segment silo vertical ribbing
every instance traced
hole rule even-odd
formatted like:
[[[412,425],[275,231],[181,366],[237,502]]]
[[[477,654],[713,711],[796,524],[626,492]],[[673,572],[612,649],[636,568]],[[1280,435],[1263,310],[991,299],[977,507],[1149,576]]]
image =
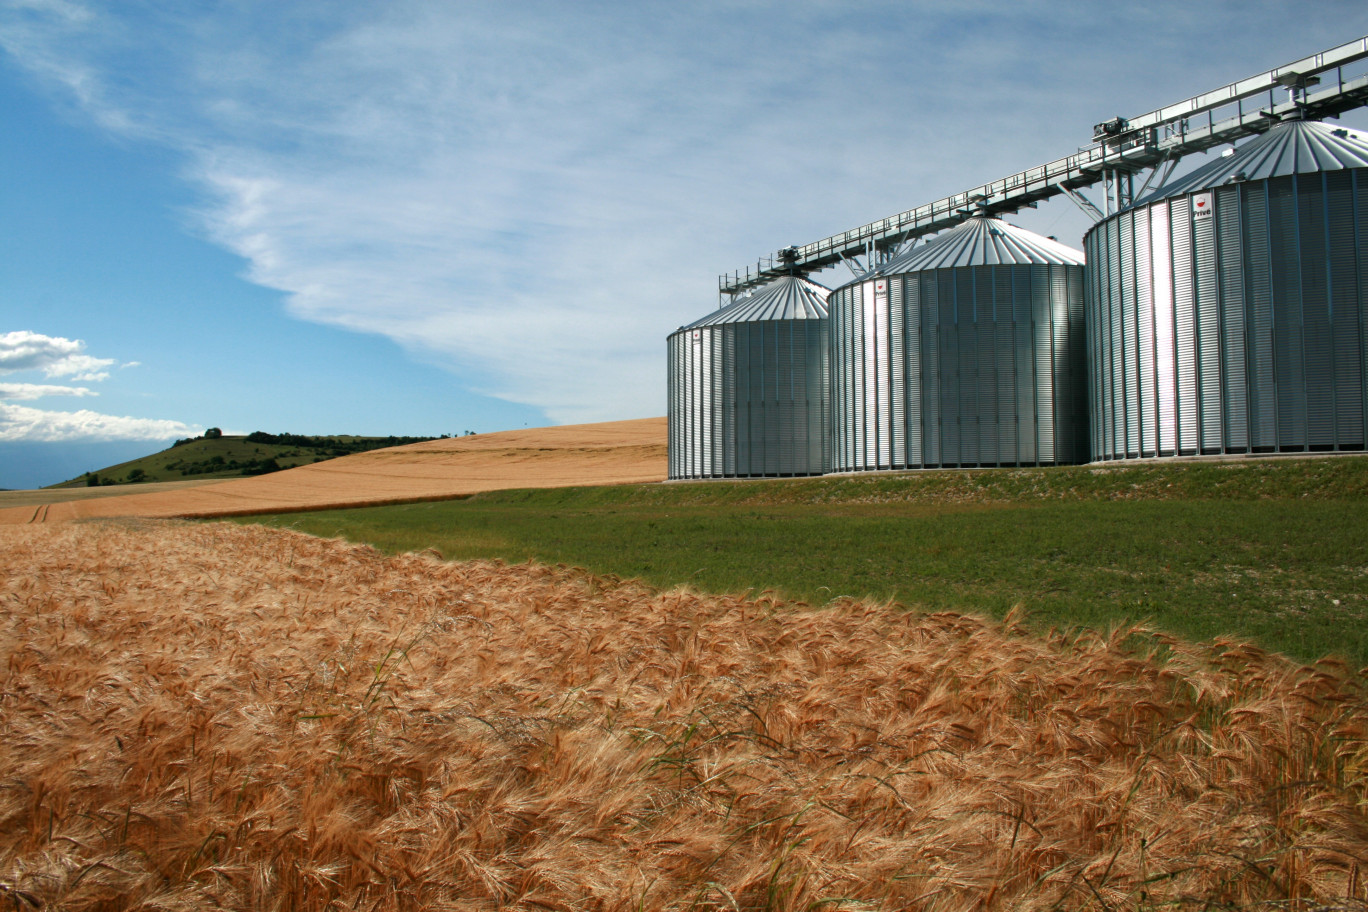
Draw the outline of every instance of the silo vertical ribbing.
[[[974,217],[835,292],[830,296],[833,370],[834,471],[863,471],[954,466],[1038,465],[1086,461],[1086,388],[1083,379],[1087,343],[1083,325],[1083,257],[1079,252],[996,219]]]
[[[668,466],[671,479],[819,475],[830,466],[829,338],[825,288],[796,276],[784,276],[668,336]]]
[[[1368,138],[1320,123],[1294,120],[1277,125],[1233,152],[1149,194],[1094,227],[1085,238],[1089,269],[1087,308],[1092,455],[1094,460],[1253,453],[1363,451],[1368,389],[1364,341],[1368,318]],[[1114,278],[1134,275],[1134,288]],[[1130,326],[1139,345],[1130,346]]]

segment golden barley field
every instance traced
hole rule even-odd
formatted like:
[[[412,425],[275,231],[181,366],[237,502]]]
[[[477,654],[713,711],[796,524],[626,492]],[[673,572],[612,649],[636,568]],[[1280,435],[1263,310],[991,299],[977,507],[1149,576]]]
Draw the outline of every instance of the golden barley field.
[[[657,482],[666,479],[666,418],[658,418],[508,431],[432,441],[357,454],[272,474],[202,485],[161,486],[161,490],[142,492],[137,485],[122,486],[123,496],[69,499],[87,489],[55,490],[45,500],[39,492],[22,492],[22,506],[6,507],[13,499],[0,496],[0,525],[37,523],[110,516],[173,517],[205,517],[382,504],[457,497],[491,490]]]
[[[1232,642],[1196,647],[1138,631],[1044,637],[955,614],[924,615],[862,602],[816,610],[763,597],[706,597],[546,566],[443,562],[430,553],[386,558],[372,549],[263,527],[131,520],[0,527],[0,905],[24,910],[337,909],[583,910],[1368,909],[1368,708],[1361,676],[1334,663],[1301,668]]]

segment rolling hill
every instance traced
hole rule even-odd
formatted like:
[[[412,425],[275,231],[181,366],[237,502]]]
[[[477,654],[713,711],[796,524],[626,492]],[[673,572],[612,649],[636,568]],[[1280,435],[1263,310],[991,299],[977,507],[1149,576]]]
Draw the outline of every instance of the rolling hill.
[[[271,434],[259,431],[248,435],[219,435],[185,439],[162,451],[81,475],[49,487],[57,489],[178,481],[208,478],[229,478],[260,475],[366,451],[433,440],[441,438],[409,437],[313,436],[289,434]]]
[[[14,495],[0,495],[0,517],[0,524],[66,520],[103,516],[204,517],[453,498],[491,490],[655,482],[666,478],[666,422],[663,418],[543,428],[425,441],[301,465],[285,471],[187,488],[140,493],[132,486],[126,496],[68,500],[71,490],[48,490],[51,496],[35,503],[29,491],[22,499],[6,500]]]

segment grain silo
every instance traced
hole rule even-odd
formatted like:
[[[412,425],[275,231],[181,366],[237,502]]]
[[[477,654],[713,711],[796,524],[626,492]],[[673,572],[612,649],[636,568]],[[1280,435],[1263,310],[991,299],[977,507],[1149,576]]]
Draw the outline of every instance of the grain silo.
[[[1155,191],[1093,227],[1085,238],[1089,267],[1087,311],[1092,455],[1095,460],[1211,454],[1362,450],[1365,444],[1365,336],[1368,326],[1368,140],[1352,131],[1298,119],[1276,124],[1258,138]]]
[[[1077,463],[1087,458],[1082,254],[1055,241],[987,216],[975,216],[831,294],[833,466],[836,471]]]
[[[670,479],[818,475],[828,470],[830,458],[830,413],[827,377],[828,365],[827,289],[798,276],[788,274],[668,336],[668,427],[669,475]]]

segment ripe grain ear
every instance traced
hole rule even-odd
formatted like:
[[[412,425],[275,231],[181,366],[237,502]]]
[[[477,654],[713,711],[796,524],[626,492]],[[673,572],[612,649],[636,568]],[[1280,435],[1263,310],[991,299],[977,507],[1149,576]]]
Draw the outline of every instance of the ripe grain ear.
[[[252,526],[95,523],[0,528],[0,642],[6,673],[0,705],[0,890],[21,906],[203,905],[404,908],[467,903],[560,907],[915,908],[934,901],[947,908],[1117,907],[1368,902],[1357,858],[1368,857],[1368,707],[1362,682],[1339,662],[1301,668],[1234,640],[1196,646],[1134,628],[1033,637],[1012,616],[1002,625],[951,613],[919,615],[846,599],[822,611],[798,610],[774,597],[705,596],[544,566],[437,562]]]

